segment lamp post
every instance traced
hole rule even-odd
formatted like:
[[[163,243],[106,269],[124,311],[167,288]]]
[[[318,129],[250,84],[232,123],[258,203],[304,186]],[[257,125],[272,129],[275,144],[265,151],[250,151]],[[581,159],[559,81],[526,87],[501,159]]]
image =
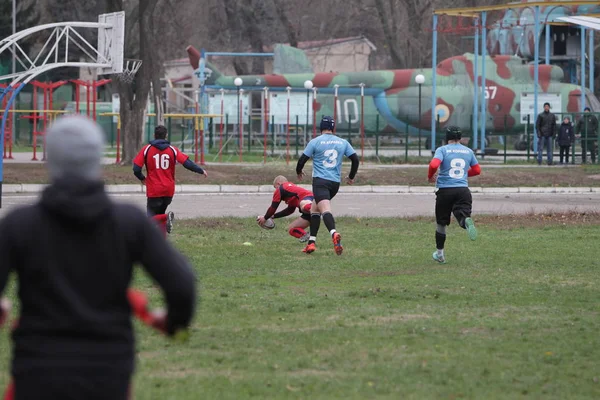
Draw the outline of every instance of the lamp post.
[[[309,121],[309,101],[310,91],[313,87],[313,82],[310,80],[306,80],[304,83],[304,87],[306,90],[307,97],[306,108],[306,123],[304,131],[304,142],[306,145],[307,139],[307,132]]]
[[[242,139],[241,116],[240,93],[240,87],[243,83],[243,80],[238,77],[234,79],[234,85],[236,86],[237,90],[237,122],[239,134],[239,145],[240,161],[242,161]]]
[[[417,122],[418,126],[418,130],[419,156],[421,156],[421,122],[420,124],[421,118],[421,99],[422,85],[425,81],[425,79],[424,75],[420,74],[419,74],[415,77],[415,81],[418,85],[418,117]]]

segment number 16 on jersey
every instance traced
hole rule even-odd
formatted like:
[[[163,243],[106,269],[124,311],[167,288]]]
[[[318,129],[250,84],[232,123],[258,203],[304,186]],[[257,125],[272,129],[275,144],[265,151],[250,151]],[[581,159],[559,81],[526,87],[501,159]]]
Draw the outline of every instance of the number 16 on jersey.
[[[169,169],[170,165],[170,158],[168,154],[156,154],[152,157],[155,161],[155,168],[157,169],[161,169],[165,170]]]

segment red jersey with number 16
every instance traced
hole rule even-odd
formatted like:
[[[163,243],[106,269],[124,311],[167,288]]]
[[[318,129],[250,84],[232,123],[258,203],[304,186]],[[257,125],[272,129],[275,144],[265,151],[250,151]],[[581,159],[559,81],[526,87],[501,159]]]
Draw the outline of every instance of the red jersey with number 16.
[[[159,143],[149,144],[143,147],[132,162],[140,167],[146,166],[147,174],[145,181],[147,197],[173,197],[175,192],[175,169],[176,163],[183,164],[189,157],[174,146],[170,145],[168,141],[156,141]]]

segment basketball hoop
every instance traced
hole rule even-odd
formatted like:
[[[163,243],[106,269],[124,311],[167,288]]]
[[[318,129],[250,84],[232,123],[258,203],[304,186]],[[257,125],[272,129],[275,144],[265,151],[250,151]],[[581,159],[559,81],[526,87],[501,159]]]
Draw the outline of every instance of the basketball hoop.
[[[142,64],[142,60],[130,59],[124,59],[124,65],[122,73],[115,74],[116,78],[121,81],[129,84],[133,82],[136,74]]]

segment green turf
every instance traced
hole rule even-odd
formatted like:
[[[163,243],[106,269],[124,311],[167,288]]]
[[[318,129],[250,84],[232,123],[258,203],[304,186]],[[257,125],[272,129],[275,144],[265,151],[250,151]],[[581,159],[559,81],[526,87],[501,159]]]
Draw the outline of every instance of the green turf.
[[[138,371],[134,388],[138,399],[238,399],[253,398],[344,399],[386,398],[391,399],[490,399],[541,398],[545,399],[592,398],[600,397],[598,340],[600,292],[598,286],[598,263],[594,256],[600,233],[595,225],[576,226],[506,227],[507,219],[478,225],[478,241],[469,241],[465,232],[453,224],[449,229],[446,249],[447,265],[439,265],[430,260],[434,245],[434,226],[430,220],[411,221],[396,219],[343,219],[337,221],[346,250],[341,257],[336,256],[323,226],[317,252],[309,256],[301,253],[302,245],[288,235],[281,220],[273,231],[260,230],[251,219],[220,219],[179,221],[171,239],[193,262],[201,282],[201,300],[188,345],[174,344],[138,325]],[[160,305],[160,295],[141,272],[134,285],[152,294],[155,304]],[[10,350],[5,333],[0,336],[0,364],[5,372]],[[1,373],[0,387],[6,383],[7,373]]]

